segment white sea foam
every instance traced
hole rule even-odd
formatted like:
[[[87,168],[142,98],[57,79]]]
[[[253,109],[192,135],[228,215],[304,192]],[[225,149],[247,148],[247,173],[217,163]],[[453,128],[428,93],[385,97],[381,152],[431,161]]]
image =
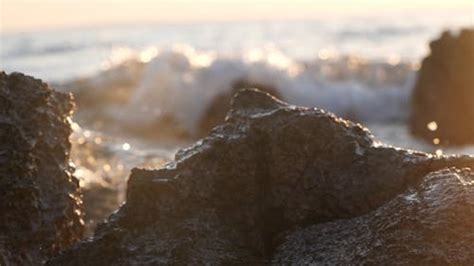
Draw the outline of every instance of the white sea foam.
[[[356,57],[329,57],[325,55],[310,61],[303,62],[293,60],[282,53],[273,49],[252,50],[239,56],[228,56],[207,52],[199,52],[189,47],[181,46],[170,50],[154,52],[155,56],[146,60],[148,61],[140,72],[125,72],[129,74],[135,73],[133,77],[125,77],[129,79],[138,79],[127,106],[111,111],[117,118],[133,123],[151,123],[164,113],[173,115],[180,125],[194,133],[197,124],[213,99],[218,95],[232,89],[232,84],[238,79],[275,88],[284,100],[293,104],[326,109],[342,116],[365,122],[403,120],[407,117],[409,97],[415,74],[414,67],[408,64],[388,62],[384,63],[366,61]],[[106,74],[97,76],[94,83],[103,85],[107,80],[124,79],[124,63],[118,67],[112,67]],[[139,57],[142,53],[135,53]]]

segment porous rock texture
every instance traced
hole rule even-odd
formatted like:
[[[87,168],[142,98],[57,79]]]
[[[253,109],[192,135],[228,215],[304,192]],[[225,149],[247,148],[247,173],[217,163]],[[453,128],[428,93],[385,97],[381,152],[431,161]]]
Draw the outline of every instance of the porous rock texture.
[[[243,90],[234,97],[232,107],[224,124],[215,128],[210,135],[192,146],[177,153],[175,161],[159,170],[133,170],[128,183],[127,202],[103,224],[99,226],[93,238],[76,246],[50,261],[50,265],[203,265],[256,265],[316,262],[355,263],[359,261],[392,262],[401,257],[410,262],[417,262],[417,257],[427,255],[434,262],[474,262],[472,242],[472,189],[469,170],[445,170],[435,173],[430,172],[450,166],[464,167],[474,165],[472,157],[440,157],[388,147],[376,142],[368,130],[359,125],[336,117],[321,110],[290,106],[258,90]],[[345,242],[346,236],[359,237],[367,250],[388,250],[386,254],[358,251],[360,246]],[[305,240],[306,231],[323,242]],[[446,232],[428,233],[438,228],[444,228]],[[320,253],[310,255],[312,247]],[[410,198],[405,203],[399,195]],[[412,237],[414,242],[402,243]],[[339,242],[345,243],[337,251]]]
[[[407,265],[472,265],[474,261],[474,249],[470,243],[474,243],[474,235],[472,217],[474,217],[474,175],[470,170],[444,169],[430,174],[423,178],[421,182],[374,211],[361,217],[314,225],[295,232],[287,236],[284,242],[277,248],[273,260],[273,264],[318,265],[384,265],[388,264]]]
[[[69,120],[73,106],[71,95],[54,91],[40,80],[18,73],[7,74],[0,71],[0,265],[40,265],[51,255],[79,240],[82,236],[83,229],[80,197],[77,179],[72,175],[73,169],[70,165],[69,157],[70,143],[68,138],[71,132]]]
[[[430,142],[434,139],[438,139],[442,145],[474,143],[474,29],[464,29],[457,35],[445,31],[440,38],[430,43],[431,54],[424,59],[417,80],[412,97],[410,126],[413,134]],[[436,122],[437,127],[427,125]]]

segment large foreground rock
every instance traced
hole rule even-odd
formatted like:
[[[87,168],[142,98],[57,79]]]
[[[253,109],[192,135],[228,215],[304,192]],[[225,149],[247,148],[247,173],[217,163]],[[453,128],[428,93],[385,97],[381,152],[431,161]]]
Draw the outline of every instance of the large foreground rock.
[[[461,144],[474,143],[474,29],[461,31],[457,37],[446,31],[441,37],[430,44],[431,54],[423,60],[422,66],[419,72],[418,79],[412,95],[412,111],[410,125],[413,134],[430,142],[434,140],[443,144]]]
[[[471,157],[438,157],[388,147],[376,142],[367,129],[320,110],[291,106],[279,101],[267,94],[253,90],[244,90],[235,97],[226,123],[214,129],[210,136],[177,153],[175,161],[160,170],[152,171],[135,169],[130,177],[126,204],[96,231],[94,238],[80,244],[50,262],[51,265],[106,265],[207,264],[212,265],[323,262],[347,263],[368,262],[393,262],[401,257],[408,262],[425,262],[417,257],[429,257],[430,262],[474,263],[471,231],[474,227],[471,172],[452,169],[430,173],[448,166],[472,166],[474,162]],[[305,241],[304,237],[307,230],[313,237]],[[377,254],[378,249],[387,254]]]
[[[8,75],[0,71],[0,265],[39,265],[51,255],[79,240],[82,236],[83,229],[80,197],[77,180],[72,174],[73,170],[69,160],[70,143],[68,138],[71,132],[68,120],[73,106],[70,95],[55,92],[39,80],[17,73]]]

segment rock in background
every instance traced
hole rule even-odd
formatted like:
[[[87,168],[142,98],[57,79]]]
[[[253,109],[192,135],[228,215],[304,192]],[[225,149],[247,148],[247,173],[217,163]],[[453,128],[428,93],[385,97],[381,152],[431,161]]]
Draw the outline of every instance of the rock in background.
[[[50,256],[81,239],[83,233],[82,208],[77,179],[72,175],[73,171],[69,158],[70,147],[69,136],[71,132],[69,120],[73,107],[72,98],[69,94],[55,92],[39,80],[19,73],[7,74],[0,71],[0,236],[0,265],[39,265]]]
[[[457,36],[445,31],[441,37],[430,44],[431,54],[423,60],[416,85],[413,91],[410,126],[413,134],[435,144],[453,145],[474,143],[474,29],[464,29]]]
[[[191,147],[178,152],[174,162],[159,170],[134,170],[129,180],[126,204],[99,227],[93,239],[83,242],[51,261],[49,265],[202,265],[249,265],[330,262],[348,264],[360,262],[394,262],[401,258],[406,262],[459,263],[474,264],[472,238],[473,188],[470,170],[451,169],[436,173],[431,172],[450,166],[474,166],[474,159],[470,157],[439,157],[389,147],[375,141],[368,130],[357,124],[344,120],[322,110],[290,106],[258,90],[243,90],[235,96],[226,122],[213,130],[211,134]],[[306,231],[323,242],[304,240]],[[440,232],[444,228],[450,232]]]

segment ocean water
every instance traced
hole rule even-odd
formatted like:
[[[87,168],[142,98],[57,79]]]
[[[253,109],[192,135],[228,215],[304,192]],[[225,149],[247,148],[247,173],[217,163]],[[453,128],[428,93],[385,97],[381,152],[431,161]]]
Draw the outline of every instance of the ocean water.
[[[136,166],[156,168],[171,160],[176,150],[194,141],[199,122],[214,98],[231,89],[234,82],[241,80],[274,88],[282,98],[292,104],[322,108],[364,124],[373,132],[376,138],[388,144],[404,148],[447,154],[474,153],[474,146],[443,148],[413,138],[409,133],[405,122],[409,114],[411,93],[421,61],[429,52],[429,42],[437,37],[445,30],[457,31],[462,27],[473,27],[472,14],[466,13],[402,15],[390,16],[338,17],[301,21],[256,21],[213,23],[147,24],[105,26],[4,34],[0,35],[0,68],[8,72],[19,71],[43,79],[57,89],[72,92],[79,98],[84,94],[94,102],[79,108],[74,119],[72,140],[73,144],[72,158],[76,166],[76,174],[85,188],[96,186],[111,187],[116,192],[106,209],[113,211],[123,199],[126,179],[131,168]],[[131,138],[106,129],[116,124],[119,132],[124,128],[147,128],[165,115],[172,116],[179,129],[190,137],[154,141],[136,134]],[[154,128],[151,135],[166,130]]]
[[[315,59],[346,55],[358,56],[371,61],[396,63],[401,61],[418,62],[428,51],[427,42],[439,35],[441,31],[447,29],[456,30],[463,26],[472,26],[473,22],[472,14],[468,11],[460,13],[432,14],[428,12],[413,14],[378,15],[358,17],[326,17],[319,20],[287,21],[256,21],[212,23],[148,24],[105,26],[15,33],[4,33],[0,35],[0,58],[2,68],[8,71],[22,71],[48,81],[55,81],[93,75],[112,64],[116,64],[135,54],[154,47],[160,51],[169,51],[180,45],[187,45],[200,52],[206,52],[218,57],[223,56],[250,56],[261,51],[277,51],[294,60],[311,61]]]

